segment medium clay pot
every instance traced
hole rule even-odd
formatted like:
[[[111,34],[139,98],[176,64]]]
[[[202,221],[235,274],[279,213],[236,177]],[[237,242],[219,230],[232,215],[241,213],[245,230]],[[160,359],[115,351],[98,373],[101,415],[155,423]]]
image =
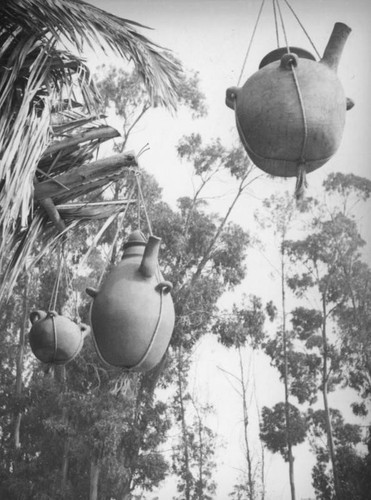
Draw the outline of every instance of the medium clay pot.
[[[156,366],[161,360],[168,346],[173,331],[175,318],[173,302],[170,293],[172,285],[163,279],[158,264],[158,253],[161,239],[150,235],[148,242],[140,231],[134,231],[129,237],[123,248],[123,256],[121,262],[112,269],[103,283],[99,291],[88,288],[87,293],[94,298],[90,314],[93,337],[98,354],[105,363],[133,371],[146,371]]]

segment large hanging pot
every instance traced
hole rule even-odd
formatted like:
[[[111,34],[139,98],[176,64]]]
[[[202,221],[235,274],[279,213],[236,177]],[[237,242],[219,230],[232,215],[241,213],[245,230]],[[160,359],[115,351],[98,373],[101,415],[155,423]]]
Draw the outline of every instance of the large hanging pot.
[[[45,363],[50,363],[58,365],[64,365],[73,359],[81,350],[83,343],[84,337],[89,333],[90,329],[87,325],[83,324],[78,325],[68,318],[53,311],[46,312],[38,309],[30,314],[30,318],[32,325],[29,335],[29,341],[33,354],[41,361]]]
[[[233,87],[226,91],[226,105],[235,110],[236,123],[239,135],[248,154],[256,165],[264,171],[272,175],[286,177],[297,176],[299,167],[310,173],[321,166],[332,157],[339,147],[345,122],[345,111],[353,106],[352,100],[346,98],[341,84],[336,73],[344,45],[351,30],[346,24],[336,23],[320,63],[316,62],[311,54],[300,48],[291,47],[289,52],[282,48],[272,51],[262,60],[259,71],[253,74],[241,88]]]
[[[148,371],[160,362],[168,346],[173,330],[175,317],[173,303],[170,293],[172,286],[168,281],[164,281],[158,265],[158,253],[161,239],[150,235],[148,242],[140,231],[134,231],[129,237],[123,248],[123,256],[121,262],[111,270],[99,291],[87,288],[87,293],[94,298],[91,309],[91,321],[93,337],[97,351],[102,360],[110,365],[134,371]]]

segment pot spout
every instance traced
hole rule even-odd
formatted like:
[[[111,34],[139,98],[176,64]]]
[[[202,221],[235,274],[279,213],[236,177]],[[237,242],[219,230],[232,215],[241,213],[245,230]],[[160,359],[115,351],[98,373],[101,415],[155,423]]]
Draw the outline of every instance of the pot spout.
[[[329,67],[336,72],[337,70],[344,46],[349,35],[352,29],[343,23],[339,22],[335,24],[333,30],[327,45],[324,52],[321,62],[325,63]]]
[[[150,277],[154,276],[157,268],[158,262],[158,255],[160,246],[161,238],[154,236],[150,236],[146,245],[141,263],[139,268],[139,272],[145,277]]]

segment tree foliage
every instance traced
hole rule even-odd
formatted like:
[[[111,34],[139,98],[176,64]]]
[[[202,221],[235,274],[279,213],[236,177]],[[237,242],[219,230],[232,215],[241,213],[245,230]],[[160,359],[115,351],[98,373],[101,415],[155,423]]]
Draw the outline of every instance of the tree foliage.
[[[288,460],[287,439],[287,431],[285,423],[285,403],[277,403],[273,408],[263,407],[262,412],[262,420],[260,433],[260,437],[264,442],[268,449],[274,453],[279,452],[286,462]],[[290,425],[291,441],[294,446],[301,443],[305,440],[307,428],[305,416],[293,405],[289,404],[290,418]]]

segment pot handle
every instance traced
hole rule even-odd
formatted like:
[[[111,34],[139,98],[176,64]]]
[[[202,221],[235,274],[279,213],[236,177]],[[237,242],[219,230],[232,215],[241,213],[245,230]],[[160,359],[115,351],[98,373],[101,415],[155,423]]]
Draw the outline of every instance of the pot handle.
[[[157,291],[161,291],[166,294],[168,294],[173,288],[173,286],[171,282],[167,281],[163,281],[159,283],[158,283],[155,288]]]
[[[94,299],[95,299],[95,298],[98,294],[98,290],[95,289],[90,287],[87,287],[86,290],[85,290],[88,295]]]
[[[40,320],[45,318],[47,315],[47,313],[45,311],[41,310],[35,310],[37,311],[32,311],[30,314],[30,320],[32,325],[36,322]]]
[[[296,54],[292,53],[287,53],[282,56],[280,63],[280,67],[287,70],[292,68],[290,67],[294,66],[292,67],[297,67],[298,63],[298,57]]]
[[[79,325],[83,338],[85,338],[87,336],[91,333],[91,327],[88,325],[84,323],[82,323]]]

